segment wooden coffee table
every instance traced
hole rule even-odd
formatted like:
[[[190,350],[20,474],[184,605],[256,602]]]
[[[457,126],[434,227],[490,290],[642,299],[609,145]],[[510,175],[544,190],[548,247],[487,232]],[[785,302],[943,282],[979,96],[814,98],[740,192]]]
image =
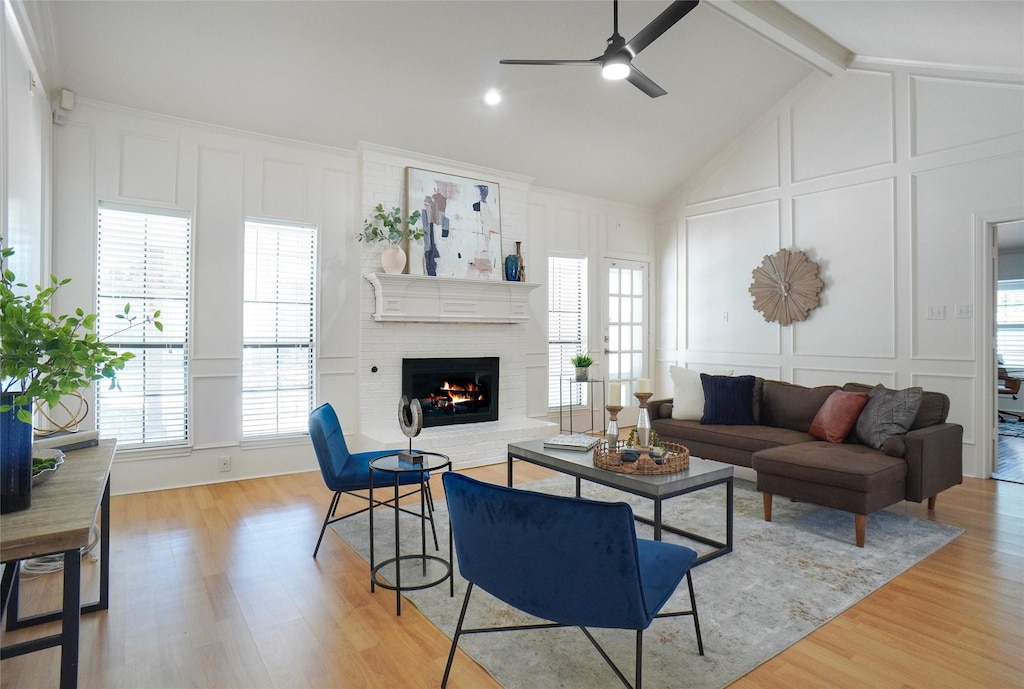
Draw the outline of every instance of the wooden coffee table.
[[[695,566],[730,553],[733,547],[733,465],[691,457],[689,469],[677,473],[649,475],[625,474],[603,469],[594,464],[592,451],[576,451],[545,448],[543,439],[509,444],[507,450],[508,485],[513,486],[513,459],[521,460],[576,477],[576,496],[580,496],[581,480],[586,480],[650,499],[654,502],[653,519],[635,514],[635,520],[654,526],[654,540],[661,540],[663,530],[716,548],[698,557]],[[662,502],[670,498],[711,487],[720,484],[726,484],[726,533],[724,542],[663,523],[662,518]]]

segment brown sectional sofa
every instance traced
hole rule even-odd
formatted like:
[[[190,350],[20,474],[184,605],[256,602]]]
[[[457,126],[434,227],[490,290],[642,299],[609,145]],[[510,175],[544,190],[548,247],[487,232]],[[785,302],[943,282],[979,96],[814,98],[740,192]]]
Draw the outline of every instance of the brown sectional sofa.
[[[757,378],[752,398],[754,425],[724,425],[672,419],[672,400],[658,400],[648,403],[653,427],[663,441],[677,442],[687,447],[693,456],[749,467],[757,471],[757,487],[764,495],[765,520],[771,521],[772,494],[855,513],[856,545],[863,547],[868,514],[903,500],[921,502],[927,498],[929,511],[934,509],[937,493],[962,482],[962,426],[946,422],[950,400],[944,393],[924,391],[919,409],[908,432],[888,437],[879,450],[859,443],[855,431],[841,444],[815,439],[808,432],[817,412],[834,391],[869,392],[873,386],[851,383],[811,388]]]

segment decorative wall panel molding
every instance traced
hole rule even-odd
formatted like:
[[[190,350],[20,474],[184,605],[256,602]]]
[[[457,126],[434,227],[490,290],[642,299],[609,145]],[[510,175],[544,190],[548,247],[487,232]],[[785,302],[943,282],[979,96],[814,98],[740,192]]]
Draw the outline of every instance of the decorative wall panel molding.
[[[688,196],[687,202],[691,205],[777,188],[780,181],[779,166],[779,118],[774,118],[762,128],[746,136],[742,141],[734,143],[724,159]]]
[[[895,158],[894,143],[893,74],[851,70],[829,80],[793,105],[791,112],[792,180],[798,182],[893,162]]]
[[[897,322],[896,228],[897,184],[895,177],[861,183],[849,184],[793,197],[792,207],[792,237],[789,246],[813,246],[821,267],[821,276],[827,287],[821,296],[822,308],[792,333],[792,354],[796,356],[856,357],[890,359],[897,354],[897,331],[906,321]],[[856,337],[850,337],[849,323],[871,323],[872,327],[859,330]]]
[[[129,132],[121,132],[121,142],[119,180],[119,195],[124,198],[155,202],[172,205],[177,202],[177,190],[179,146],[177,140],[152,136]]]
[[[307,215],[306,204],[307,192],[310,187],[306,163],[267,157],[263,159],[260,171],[261,175],[260,196],[259,202],[262,215],[272,218],[284,218],[303,220]]]
[[[910,78],[913,125],[912,154],[920,156],[1009,135],[1018,134],[1024,131],[1024,86],[1017,84],[1001,84],[918,76]]]

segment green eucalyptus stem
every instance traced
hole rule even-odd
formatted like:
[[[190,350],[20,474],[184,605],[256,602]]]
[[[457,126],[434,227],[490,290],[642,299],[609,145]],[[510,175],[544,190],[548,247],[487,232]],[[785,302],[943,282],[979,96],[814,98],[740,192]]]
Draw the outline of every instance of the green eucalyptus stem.
[[[388,211],[379,203],[375,208],[373,218],[364,220],[364,229],[356,235],[358,241],[377,242],[385,241],[394,245],[398,244],[407,236],[414,240],[420,240],[426,232],[418,224],[421,218],[420,210],[415,211],[403,221],[399,208],[395,207]],[[404,222],[407,229],[402,228]]]
[[[53,296],[71,279],[60,280],[51,274],[48,287],[37,285],[31,291],[25,283],[17,282],[15,274],[5,264],[14,251],[9,247],[1,249],[3,268],[0,283],[0,392],[15,393],[14,406],[27,407],[32,399],[41,399],[51,407],[58,404],[62,395],[73,393],[95,381],[109,378],[111,389],[118,386],[117,375],[135,355],[130,352],[120,353],[104,343],[95,331],[97,316],[77,307],[73,315],[54,315],[51,310]],[[151,315],[140,318],[131,315],[130,304],[126,304],[123,313],[116,316],[129,324],[114,335],[141,325],[150,324],[162,331],[159,309]],[[31,423],[31,410],[24,408],[18,411],[19,420]],[[0,406],[0,411],[6,411],[11,405]]]

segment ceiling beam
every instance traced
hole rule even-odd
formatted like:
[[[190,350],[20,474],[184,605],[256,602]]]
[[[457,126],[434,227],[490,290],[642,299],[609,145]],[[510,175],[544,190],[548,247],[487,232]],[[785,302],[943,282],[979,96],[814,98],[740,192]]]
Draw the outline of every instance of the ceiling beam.
[[[855,57],[854,53],[817,28],[773,0],[709,0],[707,4],[828,76],[845,71]]]

